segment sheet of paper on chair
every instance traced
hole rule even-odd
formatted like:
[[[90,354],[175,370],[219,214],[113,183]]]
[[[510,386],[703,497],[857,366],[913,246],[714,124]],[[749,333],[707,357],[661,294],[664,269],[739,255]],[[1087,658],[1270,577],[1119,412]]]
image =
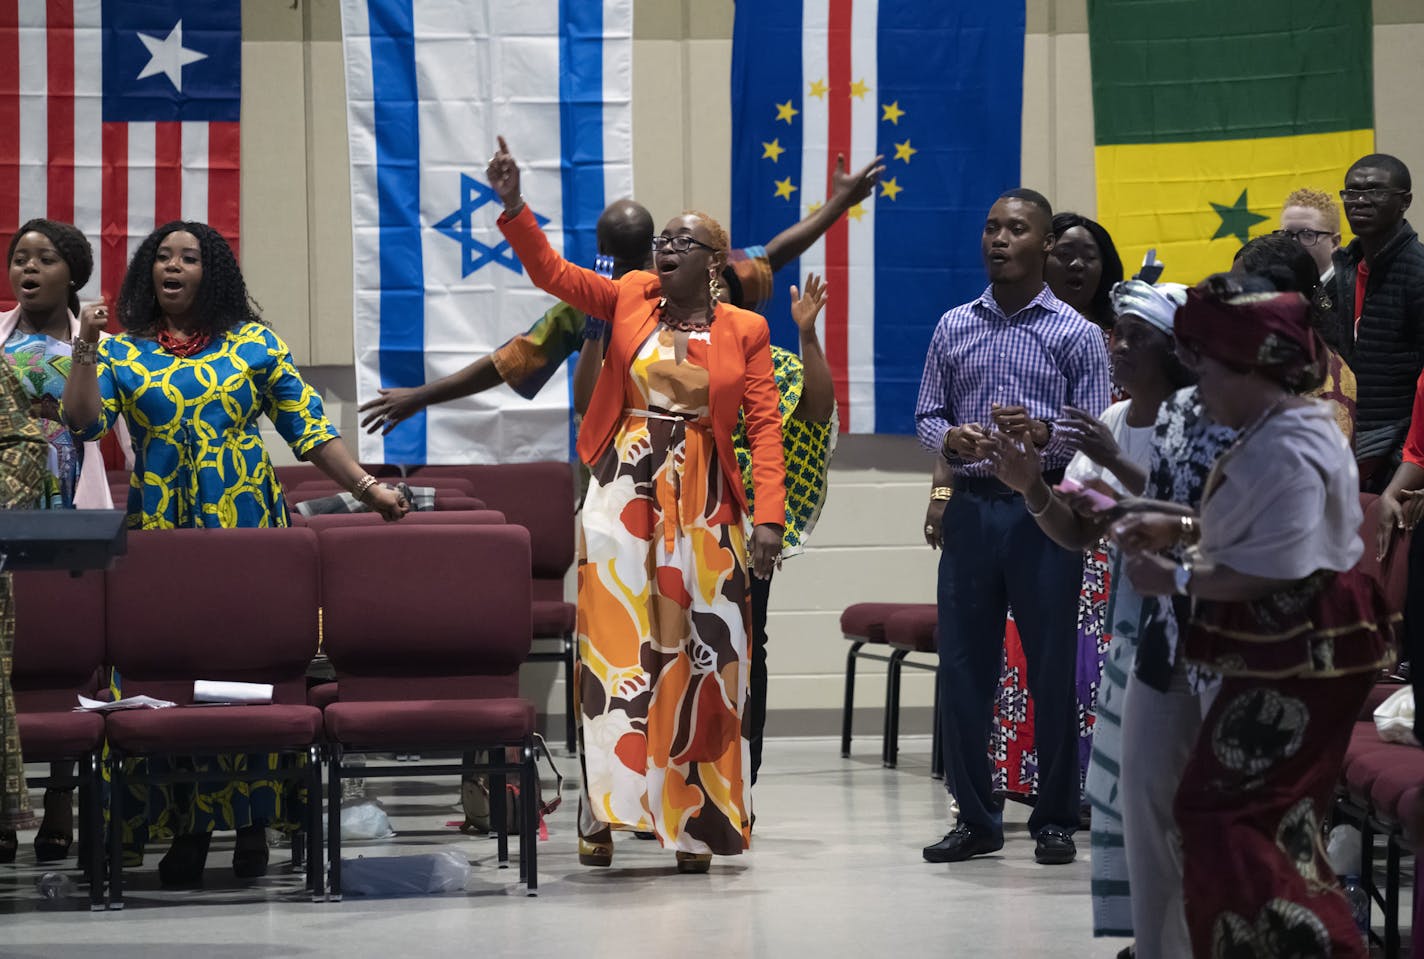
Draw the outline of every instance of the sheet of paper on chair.
[[[196,680],[194,686],[194,694],[193,698],[195,703],[271,703],[273,694],[273,686],[269,684]]]
[[[103,701],[91,699],[80,695],[78,699],[79,704],[74,711],[95,711],[104,712],[130,709],[151,708],[157,709],[175,706],[175,702],[157,699],[143,695],[132,696],[113,701]]]

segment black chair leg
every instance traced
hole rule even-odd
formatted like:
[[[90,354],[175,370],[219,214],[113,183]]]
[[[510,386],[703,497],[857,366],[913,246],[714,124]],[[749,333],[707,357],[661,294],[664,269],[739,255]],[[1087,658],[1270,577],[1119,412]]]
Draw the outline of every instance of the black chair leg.
[[[328,860],[329,899],[340,902],[342,897],[341,886],[340,836],[342,777],[342,750],[339,742],[329,745],[329,758],[327,800]]]
[[[865,645],[864,641],[853,641],[847,656],[841,742],[841,754],[843,758],[850,758],[853,724],[854,693],[857,655],[860,649]]]
[[[120,910],[124,908],[122,882],[122,847],[124,796],[126,789],[122,754],[112,748],[109,759],[110,769],[110,798],[109,849],[109,892],[108,899],[109,909]]]
[[[87,868],[90,879],[90,911],[101,911],[105,909],[104,897],[105,887],[104,863],[106,846],[104,829],[101,768],[98,753],[90,753],[81,758],[79,798],[80,815],[84,830],[81,836],[80,847],[88,852]]]
[[[944,758],[941,749],[941,708],[940,689],[938,679],[938,670],[932,675],[935,683],[933,702],[933,715],[931,773],[932,779],[941,780],[945,778]]]
[[[306,838],[307,842],[306,854],[307,880],[314,902],[325,901],[325,875],[326,865],[323,857],[322,838],[323,827],[322,812],[324,807],[322,785],[322,754],[320,746],[312,745],[308,751],[308,793]]]
[[[522,808],[522,833],[520,843],[520,856],[521,878],[526,883],[526,893],[531,897],[537,895],[537,850],[539,839],[539,812],[536,752],[533,743],[526,743],[522,751],[520,800]]]
[[[574,686],[575,678],[575,644],[572,634],[565,634],[563,642],[565,685],[566,748],[571,755],[576,753],[577,740],[576,735],[578,718],[575,708]]]
[[[887,685],[882,754],[882,764],[885,768],[896,769],[898,757],[898,741],[900,693],[903,660],[908,655],[908,651],[896,649],[892,652],[887,667]]]
[[[508,822],[506,773],[492,769],[489,776],[491,827],[497,838],[497,857],[500,868],[507,868],[509,855],[508,846]],[[489,750],[489,760],[492,767],[503,764],[505,760],[504,750]]]
[[[1386,882],[1384,911],[1384,949],[1386,957],[1396,957],[1400,955],[1400,935],[1399,920],[1401,871],[1400,852],[1395,836],[1388,836],[1386,843]],[[1424,934],[1422,929],[1415,935]]]

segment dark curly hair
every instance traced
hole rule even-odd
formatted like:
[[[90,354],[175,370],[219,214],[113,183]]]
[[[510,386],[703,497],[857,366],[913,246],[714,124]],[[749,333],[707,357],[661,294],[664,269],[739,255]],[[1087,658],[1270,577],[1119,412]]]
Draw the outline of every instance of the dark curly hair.
[[[82,231],[72,224],[41,218],[34,218],[23,224],[13,235],[7,253],[7,263],[13,260],[15,249],[23,235],[35,231],[48,238],[68,267],[70,274],[68,305],[71,313],[77,315],[80,310],[78,290],[85,286],[92,275],[93,263],[92,247]]]
[[[198,332],[219,336],[248,322],[262,322],[258,306],[249,295],[241,272],[232,250],[222,235],[207,224],[189,221],[172,221],[158,228],[142,242],[131,260],[122,285],[117,306],[117,316],[123,327],[130,332],[149,336],[162,328],[162,318],[153,281],[154,264],[159,246],[166,237],[175,232],[186,231],[198,239],[203,273],[193,307],[199,321]]]
[[[1276,234],[1268,234],[1250,240],[1237,251],[1234,260],[1247,274],[1265,279],[1279,292],[1296,292],[1309,299],[1313,297],[1319,282],[1318,268],[1310,254],[1294,238]]]
[[[1089,320],[1111,329],[1114,315],[1109,296],[1113,286],[1124,279],[1124,269],[1120,256],[1108,231],[1095,221],[1072,212],[1059,212],[1052,217],[1052,233],[1056,240],[1073,227],[1082,227],[1091,235],[1099,248],[1102,270],[1098,286],[1093,295],[1092,304],[1093,315]]]

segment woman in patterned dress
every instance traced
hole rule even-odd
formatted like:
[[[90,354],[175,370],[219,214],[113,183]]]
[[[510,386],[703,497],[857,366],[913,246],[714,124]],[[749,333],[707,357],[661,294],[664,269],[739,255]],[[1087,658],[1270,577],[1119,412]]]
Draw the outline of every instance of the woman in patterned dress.
[[[71,343],[79,330],[77,291],[85,286],[93,270],[92,248],[83,233],[71,224],[39,218],[25,222],[13,236],[8,249],[9,279],[17,307],[0,314],[0,339],[4,360],[16,374],[29,410],[49,444],[46,482],[33,506],[42,509],[113,509],[101,445],[76,442],[61,420],[59,404],[71,363]],[[73,841],[73,788],[52,788],[45,791],[43,820],[33,842],[38,862],[65,860]],[[128,433],[121,418],[115,425],[115,438],[132,468]],[[51,774],[57,781],[73,774],[73,762],[52,763]]]
[[[117,312],[125,333],[100,341],[108,316],[103,304],[84,307],[62,411],[76,438],[97,440],[122,417],[130,424],[136,463],[128,504],[128,525],[134,529],[287,527],[287,508],[260,433],[259,420],[265,413],[298,457],[313,463],[388,520],[399,518],[409,507],[395,490],[378,484],[358,466],[325,416],[318,393],[302,380],[283,341],[260,321],[232,251],[221,235],[205,224],[176,221],[157,229],[138,247],[123,282]],[[171,886],[191,885],[200,881],[212,829],[236,829],[239,834],[232,867],[241,879],[266,874],[265,824],[298,823],[278,783],[224,780],[222,771],[269,760],[266,756],[185,757],[197,771],[212,771],[215,777],[192,789],[179,786],[147,790],[145,811],[123,810],[124,827],[140,852],[150,826],[174,831],[174,843],[160,864],[160,877]]]
[[[1185,916],[1194,956],[1365,956],[1368,951],[1326,859],[1321,837],[1354,721],[1378,670],[1393,661],[1389,615],[1378,584],[1356,566],[1363,551],[1357,469],[1328,404],[1300,396],[1324,378],[1325,346],[1307,324],[1307,301],[1297,293],[1278,293],[1264,278],[1218,275],[1191,292],[1175,323],[1180,353],[1200,374],[1200,399],[1214,420],[1239,431],[1234,441],[1212,466],[1199,512],[1145,502],[1114,526],[1114,538],[1127,555],[1125,570],[1140,596],[1185,597],[1191,604],[1183,639],[1187,658],[1220,674],[1222,684],[1205,716],[1176,794],[1175,815],[1181,830]],[[1188,550],[1180,562],[1162,554],[1175,546]]]
[[[580,815],[580,862],[607,866],[613,857],[611,828],[652,831],[663,845],[675,848],[680,872],[706,872],[712,855],[737,855],[749,846],[751,808],[744,709],[748,694],[750,630],[747,564],[759,578],[771,575],[781,544],[785,517],[784,464],[767,324],[760,316],[717,301],[717,280],[728,245],[724,230],[702,213],[677,217],[654,240],[655,272],[633,271],[616,282],[570,264],[552,250],[519,193],[519,170],[501,139],[487,178],[506,206],[499,226],[535,284],[590,314],[612,320],[606,358],[579,434],[578,449],[593,475],[581,514],[583,533],[579,570],[579,660],[577,677],[584,787]],[[756,493],[755,527],[748,536],[745,500],[732,439],[740,411],[745,413]]]
[[[0,571],[0,862],[13,862],[17,851],[16,831],[34,825],[26,784],[15,703],[10,683],[13,658],[14,618],[10,576]],[[17,380],[7,364],[0,363],[0,509],[21,508],[32,505],[42,488],[46,475],[46,461],[49,447],[40,429],[27,412],[28,404]]]

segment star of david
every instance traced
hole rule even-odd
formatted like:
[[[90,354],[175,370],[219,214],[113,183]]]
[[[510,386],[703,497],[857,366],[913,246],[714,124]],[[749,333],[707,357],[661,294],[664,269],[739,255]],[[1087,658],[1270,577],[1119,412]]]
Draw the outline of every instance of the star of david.
[[[467,277],[488,264],[496,263],[518,274],[523,274],[522,266],[504,239],[492,246],[482,242],[474,236],[474,213],[490,203],[502,204],[496,193],[486,184],[466,174],[460,174],[460,207],[434,225],[434,229],[459,243],[462,249],[462,278]],[[536,213],[535,218],[541,228],[548,223],[550,219]]]

